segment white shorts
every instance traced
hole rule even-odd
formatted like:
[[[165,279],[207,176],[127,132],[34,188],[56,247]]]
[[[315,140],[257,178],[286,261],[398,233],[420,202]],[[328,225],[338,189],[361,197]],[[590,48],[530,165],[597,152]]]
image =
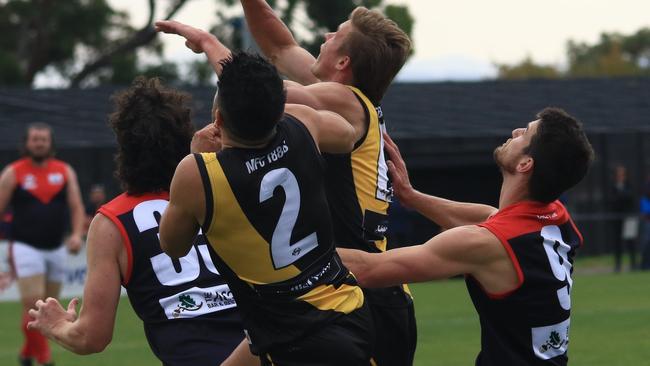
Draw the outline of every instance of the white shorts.
[[[56,249],[48,250],[38,249],[21,242],[13,242],[10,246],[14,267],[18,278],[28,277],[36,275],[45,274],[48,281],[53,282],[63,282],[65,274],[66,250],[65,246]]]

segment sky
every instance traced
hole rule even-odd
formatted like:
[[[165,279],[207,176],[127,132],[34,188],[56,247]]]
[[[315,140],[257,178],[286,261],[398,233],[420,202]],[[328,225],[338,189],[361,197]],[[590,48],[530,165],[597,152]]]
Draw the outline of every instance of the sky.
[[[387,3],[406,4],[415,19],[413,37],[415,52],[396,79],[404,81],[479,80],[495,76],[495,63],[515,64],[530,55],[536,62],[561,66],[566,65],[565,48],[568,39],[590,43],[596,42],[602,32],[618,32],[629,34],[643,27],[650,27],[650,0],[645,0],[422,0],[388,0]],[[216,6],[214,0],[190,0],[174,19],[205,29],[213,23]],[[147,20],[147,0],[107,0],[114,8],[129,12],[133,25],[138,26]],[[178,37],[168,35],[163,38],[166,59],[177,61],[186,61],[200,57],[185,48],[183,41]],[[162,2],[158,9],[160,15],[170,0]]]

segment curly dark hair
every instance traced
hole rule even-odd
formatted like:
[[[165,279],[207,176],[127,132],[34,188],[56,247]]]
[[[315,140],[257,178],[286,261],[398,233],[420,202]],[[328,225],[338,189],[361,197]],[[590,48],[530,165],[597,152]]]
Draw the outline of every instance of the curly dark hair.
[[[109,123],[115,133],[118,146],[118,150],[115,159],[117,165],[115,174],[124,190],[129,194],[135,195],[150,192],[168,191],[177,164],[190,152],[190,144],[194,131],[190,118],[190,106],[191,98],[188,94],[164,87],[158,78],[147,79],[139,76],[129,88],[112,96],[115,111],[109,115]]]

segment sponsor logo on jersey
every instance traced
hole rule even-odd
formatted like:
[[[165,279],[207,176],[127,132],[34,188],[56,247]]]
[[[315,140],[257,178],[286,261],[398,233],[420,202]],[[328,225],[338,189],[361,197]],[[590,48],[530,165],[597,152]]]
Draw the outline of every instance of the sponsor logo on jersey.
[[[554,213],[543,215],[537,215],[537,218],[541,220],[548,220],[557,218],[558,214],[556,212],[552,212]]]
[[[569,341],[569,336],[570,318],[568,318],[564,321],[553,325],[541,327],[536,327],[531,329],[532,337],[532,345],[535,355],[539,358],[545,360],[561,355],[567,352]]]
[[[236,307],[236,302],[228,286],[224,284],[207,288],[194,287],[177,294],[158,300],[168,319],[190,318],[223,310]]]
[[[58,172],[54,173],[52,173],[48,174],[47,179],[49,184],[52,185],[59,185],[63,184],[64,180],[64,178],[62,174]]]
[[[35,176],[31,174],[26,174],[24,178],[24,180],[21,186],[24,190],[33,190],[37,188],[37,184]]]
[[[182,312],[187,311],[196,311],[200,310],[203,305],[203,301],[197,305],[195,301],[190,295],[184,294],[178,297],[179,302],[176,309],[173,311],[172,316],[176,318],[179,317]]]

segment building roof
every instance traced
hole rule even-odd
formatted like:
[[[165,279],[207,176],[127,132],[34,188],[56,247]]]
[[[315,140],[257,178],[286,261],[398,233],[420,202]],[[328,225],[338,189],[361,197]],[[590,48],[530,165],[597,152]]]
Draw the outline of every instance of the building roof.
[[[548,106],[561,107],[584,122],[588,133],[650,130],[650,78],[634,78],[630,79],[592,79],[463,82],[394,84],[385,98],[384,111],[394,136],[400,138],[467,137],[508,136],[514,127],[519,127],[534,119],[536,113]]]
[[[585,122],[586,130],[591,133],[614,133],[630,131],[650,131],[650,78],[620,78],[613,79],[540,80],[424,83],[397,83],[392,85],[384,100],[383,107],[391,135],[400,140],[438,140],[484,138],[496,139],[509,135],[512,129],[533,120],[536,113],[548,105],[562,107]],[[47,122],[55,128],[58,147],[97,147],[114,145],[114,138],[106,122],[112,107],[109,96],[124,87],[104,86],[92,89],[50,89],[0,88],[0,150],[15,149],[22,136],[25,124],[36,121]],[[210,110],[214,89],[206,88],[185,88],[194,98],[194,121],[197,126],[204,126],[210,120]]]

